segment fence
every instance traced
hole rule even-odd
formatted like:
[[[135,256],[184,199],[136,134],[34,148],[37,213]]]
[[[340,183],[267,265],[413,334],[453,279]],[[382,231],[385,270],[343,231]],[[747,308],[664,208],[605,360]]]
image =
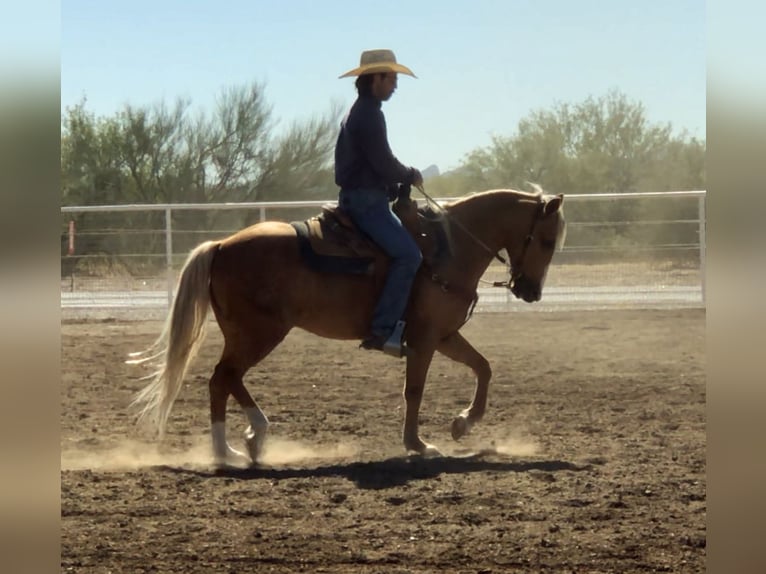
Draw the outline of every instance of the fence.
[[[492,281],[507,278],[507,268],[497,263],[489,268],[480,287],[480,301],[477,311],[497,311],[565,308],[636,307],[690,307],[705,305],[705,191],[679,191],[671,192],[566,195],[565,212],[568,224],[567,241],[562,251],[554,256],[541,302],[532,306],[515,300],[506,290],[487,286]],[[177,274],[189,250],[203,240],[221,238],[249,224],[269,219],[286,221],[303,220],[317,213],[325,201],[83,206],[62,206],[61,306],[66,314],[128,313],[135,318],[164,314],[172,298]]]

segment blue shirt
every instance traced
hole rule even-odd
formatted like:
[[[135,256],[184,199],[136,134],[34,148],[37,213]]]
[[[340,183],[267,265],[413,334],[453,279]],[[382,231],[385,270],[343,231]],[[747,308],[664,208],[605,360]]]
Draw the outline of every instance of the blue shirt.
[[[415,172],[412,168],[404,166],[393,154],[388,143],[386,125],[380,101],[370,95],[359,96],[342,122],[335,149],[335,182],[342,190],[359,189],[380,189],[388,191],[398,183],[412,184]]]

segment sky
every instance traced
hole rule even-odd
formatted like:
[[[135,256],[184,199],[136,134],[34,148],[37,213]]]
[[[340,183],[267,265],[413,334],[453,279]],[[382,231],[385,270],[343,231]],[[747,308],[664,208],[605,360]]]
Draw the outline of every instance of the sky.
[[[423,169],[435,163],[442,172],[455,168],[470,151],[490,145],[493,136],[513,136],[520,120],[533,112],[601,97],[616,89],[633,102],[642,104],[649,122],[672,125],[675,131],[706,140],[706,29],[704,0],[576,0],[391,0],[387,2],[360,0],[143,0],[108,2],[101,0],[64,0],[61,5],[60,68],[62,112],[86,98],[86,108],[98,116],[112,116],[127,103],[136,106],[175,102],[178,97],[191,100],[192,110],[211,112],[223,89],[261,82],[278,128],[328,112],[334,101],[345,111],[356,98],[353,79],[337,77],[358,65],[362,50],[389,47],[419,78],[400,75],[397,93],[383,105],[392,150],[403,163]]]

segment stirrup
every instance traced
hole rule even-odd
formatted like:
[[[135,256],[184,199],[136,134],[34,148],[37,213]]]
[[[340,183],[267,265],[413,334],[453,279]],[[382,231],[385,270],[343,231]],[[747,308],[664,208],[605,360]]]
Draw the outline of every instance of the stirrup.
[[[404,321],[398,321],[393,331],[386,339],[384,335],[372,335],[363,340],[358,347],[369,350],[377,350],[382,351],[386,354],[399,358],[403,357],[409,354],[409,349],[402,340],[405,323]]]
[[[404,320],[399,320],[390,336],[383,345],[383,352],[389,355],[399,358],[403,357],[407,354],[408,350],[407,346],[402,341],[404,331],[406,324]]]

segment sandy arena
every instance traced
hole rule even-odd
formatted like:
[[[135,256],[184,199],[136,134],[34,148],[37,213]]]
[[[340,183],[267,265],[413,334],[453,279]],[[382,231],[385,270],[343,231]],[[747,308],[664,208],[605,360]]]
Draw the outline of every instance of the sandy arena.
[[[490,360],[494,373],[486,418],[459,444],[450,438],[450,422],[471,400],[474,382],[471,371],[438,355],[432,364],[421,411],[421,437],[443,449],[443,458],[407,457],[401,443],[404,361],[357,349],[354,341],[331,341],[296,331],[246,378],[247,386],[273,423],[262,468],[214,471],[210,458],[207,384],[223,341],[214,322],[172,412],[166,439],[157,445],[148,431],[136,428],[127,406],[148,370],[124,364],[128,352],[142,350],[160,333],[159,321],[67,321],[62,323],[61,444],[61,571],[84,573],[238,573],[242,572],[443,573],[547,572],[564,573],[705,572],[706,552],[705,312],[701,309],[531,312],[477,314],[461,331]],[[238,446],[246,420],[232,399],[229,404],[229,439]]]

